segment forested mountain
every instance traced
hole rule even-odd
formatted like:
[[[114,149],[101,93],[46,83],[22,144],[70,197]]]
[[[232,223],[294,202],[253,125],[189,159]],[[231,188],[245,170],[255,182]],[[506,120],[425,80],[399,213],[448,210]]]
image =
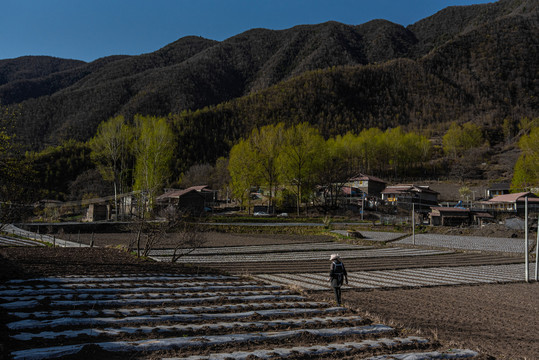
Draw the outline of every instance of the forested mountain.
[[[5,108],[0,113],[4,121],[13,124],[18,140],[31,150],[59,144],[68,139],[86,140],[93,136],[99,123],[120,113],[130,119],[134,114],[172,116],[182,148],[183,165],[224,155],[233,141],[247,133],[254,125],[280,121],[291,123],[307,121],[317,125],[326,136],[376,126],[383,128],[399,125],[421,128],[454,120],[461,121],[473,120],[491,126],[507,117],[538,116],[538,9],[536,0],[502,0],[492,4],[448,8],[407,28],[384,20],[377,20],[355,26],[332,22],[316,25],[305,25],[279,31],[254,29],[220,42],[196,37],[183,38],[155,52],[138,56],[122,56],[103,58],[90,63],[44,57],[27,57],[0,61],[0,104]]]

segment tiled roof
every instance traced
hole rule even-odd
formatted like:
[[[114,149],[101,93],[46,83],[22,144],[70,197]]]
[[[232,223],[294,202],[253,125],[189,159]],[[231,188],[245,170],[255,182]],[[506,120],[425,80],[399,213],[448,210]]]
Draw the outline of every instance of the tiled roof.
[[[471,212],[469,211],[471,210],[467,209],[452,207],[431,207],[432,210],[435,210],[441,212]]]
[[[416,185],[408,184],[402,184],[400,185],[388,186],[381,192],[384,194],[406,193],[413,192],[419,192],[435,194],[439,194],[438,192],[431,189],[427,186]]]
[[[361,173],[350,179],[350,181],[373,181],[383,183],[385,184],[387,182],[379,178],[373,176],[367,175]]]
[[[539,202],[539,197],[530,192],[520,192],[522,193],[517,193],[507,194],[496,196],[491,199],[488,200],[484,202],[487,203],[514,203],[518,201],[523,201],[527,195],[529,203],[530,202],[535,202],[533,203]]]
[[[178,198],[188,193],[193,191],[200,192],[207,189],[207,185],[201,185],[199,186],[193,186],[186,189],[180,189],[176,190],[168,191],[161,195],[156,198],[156,200],[160,200],[172,198]]]
[[[156,200],[159,200],[171,198],[178,198],[187,193],[195,190],[188,188],[190,189],[183,189],[179,190],[169,191],[157,197]]]

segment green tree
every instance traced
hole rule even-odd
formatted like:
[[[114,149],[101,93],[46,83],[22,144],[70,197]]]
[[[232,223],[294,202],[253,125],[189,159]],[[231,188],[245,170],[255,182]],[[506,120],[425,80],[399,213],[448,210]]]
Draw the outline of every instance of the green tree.
[[[130,161],[131,157],[132,137],[132,129],[125,121],[124,116],[117,116],[99,125],[96,135],[90,140],[89,144],[92,151],[91,156],[92,160],[96,163],[98,169],[105,180],[112,181],[114,186],[115,204],[115,208],[118,209],[118,202],[117,198],[118,192],[122,193],[127,191],[128,185],[127,179],[131,165]]]
[[[215,190],[220,190],[223,195],[224,193],[225,199],[227,202],[231,193],[230,183],[231,179],[229,171],[228,172],[229,159],[224,157],[219,157],[216,161],[214,168],[214,172],[212,176],[213,184]]]
[[[444,152],[454,158],[456,158],[465,151],[474,147],[477,147],[482,145],[484,141],[481,129],[479,126],[469,122],[461,126],[454,122],[453,122],[448,130],[442,139]]]
[[[268,125],[261,128],[253,130],[249,139],[257,164],[260,184],[266,186],[269,191],[268,211],[270,209],[274,210],[274,199],[279,182],[279,177],[278,158],[282,147],[284,135],[284,124],[280,123],[275,125]]]
[[[237,144],[232,147],[228,164],[228,170],[230,174],[230,184],[233,196],[240,201],[241,206],[247,206],[250,213],[250,208],[249,204],[250,200],[250,188],[255,185],[257,180],[258,164],[255,158],[253,149],[250,141],[241,139]]]
[[[345,183],[349,180],[351,176],[355,175],[353,171],[348,166],[347,159],[347,155],[342,146],[339,145],[336,139],[331,138],[326,141],[320,156],[320,165],[318,173],[318,182],[322,189],[322,201],[321,206],[324,211],[327,211],[338,206],[338,198]]]
[[[165,118],[147,117],[137,115],[135,118],[136,138],[134,147],[135,161],[135,182],[134,186],[135,190],[141,191],[148,201],[150,211],[153,207],[155,197],[169,179],[171,175],[171,170],[170,166],[173,154],[174,144],[175,146],[173,134]]]
[[[338,135],[335,138],[335,143],[334,145],[338,148],[338,152],[344,157],[342,159],[345,163],[347,168],[347,172],[352,173],[357,173],[361,171],[360,161],[361,155],[361,149],[359,139],[355,134],[351,132],[347,132],[344,136]]]
[[[539,126],[533,128],[528,135],[525,135],[521,137],[518,144],[521,150],[521,154],[515,165],[511,188],[516,191],[520,191],[529,189],[533,187],[539,187]]]
[[[301,123],[285,130],[283,144],[278,158],[279,168],[281,172],[281,179],[285,182],[292,185],[293,190],[296,196],[296,203],[297,213],[299,216],[304,187],[313,183],[315,173],[319,166],[320,154],[324,144],[324,140],[317,130],[306,123]]]
[[[375,128],[369,128],[371,129],[363,130],[358,136],[358,141],[359,155],[361,159],[361,166],[363,170],[368,173],[372,173],[375,169],[379,169],[382,165],[380,160],[380,154],[382,154],[382,148],[380,140],[382,136],[382,130]]]

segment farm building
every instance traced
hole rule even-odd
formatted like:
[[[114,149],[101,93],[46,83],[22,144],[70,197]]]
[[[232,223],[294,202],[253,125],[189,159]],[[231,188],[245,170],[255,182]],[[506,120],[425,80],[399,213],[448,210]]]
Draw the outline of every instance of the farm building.
[[[110,220],[112,216],[111,211],[111,205],[104,203],[99,204],[98,202],[94,204],[89,204],[86,215],[83,221],[91,222],[95,221]]]
[[[392,205],[411,208],[414,203],[416,207],[416,211],[422,212],[422,211],[426,212],[430,211],[430,207],[438,205],[438,192],[431,189],[427,186],[404,184],[392,186],[386,187],[381,193],[383,200]]]
[[[485,212],[479,212],[459,207],[432,207],[429,216],[431,225],[436,226],[453,226],[468,225],[472,223],[482,226],[486,222],[493,221],[495,217],[490,214]]]
[[[539,197],[531,192],[522,192],[520,193],[506,194],[493,197],[493,198],[479,203],[482,209],[489,212],[502,212],[524,214],[525,210],[525,199],[528,198],[528,212],[539,212]]]
[[[456,207],[432,207],[429,216],[431,225],[438,226],[449,226],[468,225],[470,222],[470,210]]]
[[[344,184],[343,190],[348,189],[348,194],[350,193],[354,194],[354,192],[359,193],[364,193],[370,196],[380,197],[382,192],[386,186],[386,182],[383,180],[370,175],[358,174],[356,177],[350,178],[348,182]]]
[[[204,192],[205,186],[196,186],[185,189],[175,190],[170,190],[161,195],[156,198],[156,201],[159,206],[164,208],[172,205],[176,207],[181,211],[195,214],[199,214],[203,212],[207,202],[207,199]]]

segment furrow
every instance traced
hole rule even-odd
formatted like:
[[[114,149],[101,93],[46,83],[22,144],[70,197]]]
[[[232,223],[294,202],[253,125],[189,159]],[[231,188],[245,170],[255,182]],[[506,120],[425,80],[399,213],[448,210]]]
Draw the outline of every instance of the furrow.
[[[337,328],[313,329],[307,329],[237,334],[218,335],[212,336],[180,337],[173,338],[153,339],[134,341],[122,341],[106,342],[60,346],[16,351],[12,353],[13,359],[37,360],[61,356],[77,354],[85,345],[94,345],[105,351],[114,352],[136,352],[159,351],[184,348],[196,348],[227,344],[240,344],[255,341],[276,341],[284,339],[288,339],[305,334],[319,338],[324,338],[337,336],[379,334],[395,331],[389,326],[378,324],[365,326]]]

